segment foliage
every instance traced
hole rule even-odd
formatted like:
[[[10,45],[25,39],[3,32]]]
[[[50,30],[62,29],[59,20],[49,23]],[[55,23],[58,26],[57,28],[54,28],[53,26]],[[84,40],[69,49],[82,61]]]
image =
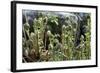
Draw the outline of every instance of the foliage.
[[[91,25],[90,14],[88,13],[81,13],[84,15],[82,16],[78,13],[70,13],[66,15],[64,15],[62,14],[63,17],[61,19],[61,15],[59,13],[55,12],[49,12],[41,11],[37,11],[37,15],[32,18],[32,24],[29,24],[28,20],[27,19],[27,15],[26,18],[25,19],[27,20],[23,26],[22,46],[23,48],[23,62],[33,62],[50,61],[56,61],[73,60],[86,60],[91,58],[91,51],[90,47],[91,31],[90,33]],[[33,14],[34,16],[34,11]],[[28,14],[24,14],[26,15]]]

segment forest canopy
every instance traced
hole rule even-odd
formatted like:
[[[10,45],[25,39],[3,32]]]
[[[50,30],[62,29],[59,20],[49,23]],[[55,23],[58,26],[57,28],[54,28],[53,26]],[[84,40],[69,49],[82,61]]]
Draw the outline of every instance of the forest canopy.
[[[29,10],[23,10],[22,13],[22,23],[23,21],[22,30],[22,51],[23,49],[22,56],[22,61],[23,63],[34,62],[40,62],[47,61],[45,62],[52,61],[59,61],[76,60],[86,60],[91,59],[91,44],[90,46],[91,38],[91,15],[90,13],[74,12],[55,11],[47,11]]]

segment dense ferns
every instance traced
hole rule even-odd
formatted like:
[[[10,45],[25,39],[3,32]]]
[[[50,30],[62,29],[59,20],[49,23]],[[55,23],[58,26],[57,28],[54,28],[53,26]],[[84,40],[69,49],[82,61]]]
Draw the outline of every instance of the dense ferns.
[[[57,12],[39,11],[35,11],[27,13],[28,11],[27,12],[23,11],[23,28],[22,33],[23,31],[22,42],[23,57],[22,61],[25,62],[33,62],[50,61],[57,61],[74,60],[86,60],[91,58],[91,50],[90,46],[91,36],[90,29],[91,31],[91,23],[90,14],[88,13],[75,13],[61,12]],[[31,14],[31,15],[28,14],[32,13]]]

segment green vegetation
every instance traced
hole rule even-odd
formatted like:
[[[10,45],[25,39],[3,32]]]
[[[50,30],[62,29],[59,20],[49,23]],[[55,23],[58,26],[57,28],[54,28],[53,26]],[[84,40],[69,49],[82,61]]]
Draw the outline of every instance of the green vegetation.
[[[68,13],[62,14],[65,12],[54,12],[38,11],[34,12],[34,10],[32,14],[32,11],[31,13],[34,17],[35,18],[31,18],[32,23],[30,24],[27,13],[23,13],[23,14],[25,18],[25,22],[23,22],[23,31],[22,29],[23,34],[22,39],[23,60],[21,60],[25,63],[30,62],[34,62],[51,61],[56,61],[79,60],[86,60],[91,58],[91,47],[90,49],[91,33],[90,31],[91,27],[91,21],[90,14],[88,13]]]

